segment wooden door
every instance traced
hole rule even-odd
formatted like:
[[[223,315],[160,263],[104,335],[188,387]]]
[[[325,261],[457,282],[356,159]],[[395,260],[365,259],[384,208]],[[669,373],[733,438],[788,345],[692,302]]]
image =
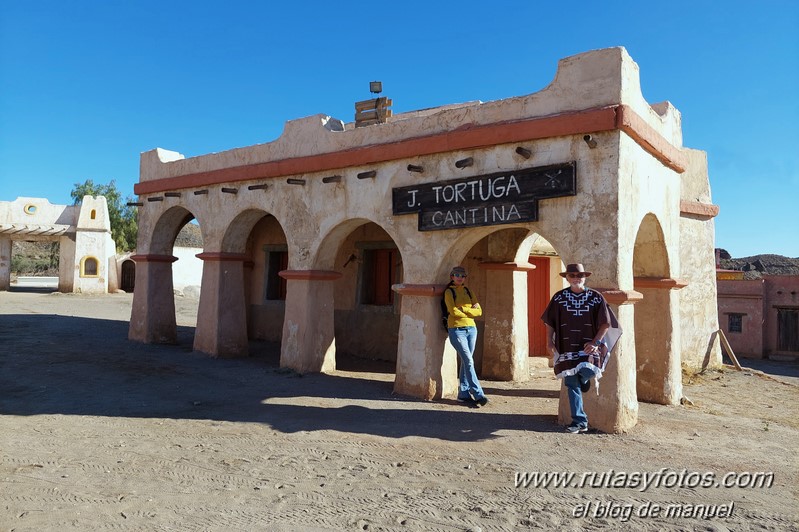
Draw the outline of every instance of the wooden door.
[[[540,318],[547,306],[550,298],[550,282],[549,277],[550,259],[546,257],[530,257],[529,262],[537,267],[533,270],[529,271],[527,281],[528,303],[528,328],[529,356],[548,356],[546,350],[546,328]]]
[[[131,260],[126,260],[122,263],[121,272],[121,276],[120,289],[128,293],[132,293],[134,291],[135,283],[135,263]]]
[[[778,309],[778,350],[783,351],[799,351],[799,309]]]

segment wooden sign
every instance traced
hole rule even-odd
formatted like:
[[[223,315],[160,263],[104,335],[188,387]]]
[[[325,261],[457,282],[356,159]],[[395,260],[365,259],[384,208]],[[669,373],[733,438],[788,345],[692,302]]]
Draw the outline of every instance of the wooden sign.
[[[538,221],[538,200],[557,197],[572,196],[576,194],[576,162],[569,163],[444,181],[438,181],[392,189],[393,215],[418,213],[419,231],[440,230]]]

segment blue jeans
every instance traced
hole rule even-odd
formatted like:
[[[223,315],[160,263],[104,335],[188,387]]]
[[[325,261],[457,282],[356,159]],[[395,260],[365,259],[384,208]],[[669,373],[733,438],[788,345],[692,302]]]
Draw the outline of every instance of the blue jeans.
[[[564,377],[564,383],[567,389],[567,393],[572,417],[572,422],[581,425],[587,426],[588,420],[583,407],[582,393],[580,389],[580,380],[587,381],[595,376],[594,371],[587,367],[582,367],[577,374]]]
[[[459,388],[458,399],[463,400],[471,398],[478,400],[485,396],[476,374],[473,357],[476,344],[477,334],[477,328],[473,326],[468,327],[450,328],[448,330],[449,340],[457,352],[460,359]]]

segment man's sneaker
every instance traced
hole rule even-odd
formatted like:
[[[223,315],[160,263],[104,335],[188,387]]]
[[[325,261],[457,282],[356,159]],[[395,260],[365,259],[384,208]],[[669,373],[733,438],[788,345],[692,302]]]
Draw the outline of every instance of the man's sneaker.
[[[480,407],[483,407],[487,405],[488,403],[489,402],[487,397],[483,396],[475,401]]]
[[[588,392],[590,389],[590,380],[586,381],[583,381],[580,377],[579,381],[580,387],[581,392],[584,393]]]
[[[583,433],[588,432],[588,428],[587,424],[579,424],[573,422],[565,428],[565,431],[569,433]]]

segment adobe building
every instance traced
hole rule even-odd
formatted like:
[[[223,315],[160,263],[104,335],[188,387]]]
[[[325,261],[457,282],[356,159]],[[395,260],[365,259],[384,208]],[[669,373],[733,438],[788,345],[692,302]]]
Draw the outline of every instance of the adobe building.
[[[110,282],[113,287],[116,282],[115,254],[116,250],[111,234],[106,198],[102,196],[84,196],[81,205],[55,205],[43,198],[21,197],[12,202],[0,202],[0,290],[9,290],[11,275],[12,241],[55,241],[59,243],[59,272],[58,291],[63,292],[92,293],[108,293]]]
[[[136,280],[129,337],[139,342],[175,342],[176,328],[172,292],[173,242],[182,225],[195,218],[201,228],[203,271],[194,349],[218,357],[246,356],[250,339],[280,341],[281,365],[299,372],[326,372],[335,369],[337,353],[387,359],[395,363],[395,392],[427,399],[456,397],[457,359],[441,326],[439,300],[452,265],[463,264],[470,272],[470,285],[484,307],[484,319],[478,323],[481,376],[485,379],[522,381],[528,378],[528,358],[535,346],[541,308],[561,286],[562,263],[583,262],[593,273],[589,285],[602,290],[625,328],[603,379],[600,394],[587,394],[586,408],[594,426],[608,432],[625,431],[637,422],[638,400],[675,405],[682,396],[681,368],[719,364],[713,218],[719,209],[711,203],[705,153],[682,147],[681,114],[668,102],[651,105],[641,95],[638,67],[622,47],[588,52],[561,60],[553,83],[537,93],[491,102],[474,102],[391,115],[377,101],[366,122],[347,123],[321,114],[287,122],[283,134],[273,142],[190,158],[160,148],[142,154],[139,184],[139,230]],[[568,403],[561,394],[560,419],[568,418]]]
[[[756,280],[731,279],[728,273],[722,270],[718,280],[718,310],[721,328],[731,347],[737,357],[754,358],[768,358],[778,360],[799,360],[799,276],[783,275],[765,275]]]

